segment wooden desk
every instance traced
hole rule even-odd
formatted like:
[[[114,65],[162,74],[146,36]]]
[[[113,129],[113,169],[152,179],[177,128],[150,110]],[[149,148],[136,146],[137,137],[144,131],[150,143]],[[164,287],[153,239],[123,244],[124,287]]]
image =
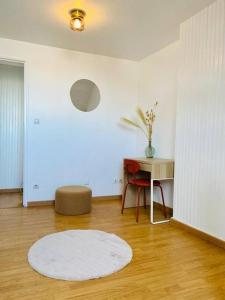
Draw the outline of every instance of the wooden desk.
[[[142,158],[126,158],[137,161],[140,165],[140,170],[143,171],[151,173],[151,177],[150,182],[151,185],[150,190],[150,220],[152,224],[156,224],[168,222],[170,220],[165,220],[154,222],[153,213],[153,205],[154,201],[153,196],[153,184],[154,180],[173,180],[174,178],[174,160],[170,159],[152,158],[146,158],[140,157]]]

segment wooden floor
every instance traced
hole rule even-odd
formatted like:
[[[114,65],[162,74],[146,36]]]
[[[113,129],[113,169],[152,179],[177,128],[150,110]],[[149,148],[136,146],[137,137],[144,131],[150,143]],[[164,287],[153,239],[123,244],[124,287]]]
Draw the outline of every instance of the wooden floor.
[[[45,300],[74,299],[88,300],[135,299],[152,300],[157,299],[198,300],[225,299],[225,251],[196,237],[169,224],[155,225],[149,225],[149,211],[141,210],[140,223],[136,225],[134,209],[127,209],[124,215],[120,216],[120,206],[118,201],[95,201],[93,205],[93,210],[91,214],[77,217],[67,217],[55,214],[53,207],[23,208],[0,209],[0,299],[8,300],[17,299],[30,300],[41,299]],[[133,249],[133,260],[128,266],[119,272],[105,278],[81,282],[70,282],[55,280],[42,276],[31,269],[27,262],[27,252],[30,246],[38,239],[47,234],[68,229],[86,229],[88,228],[97,229],[115,233],[127,241]]]
[[[22,207],[22,193],[16,192],[10,192],[6,193],[0,193],[0,209],[3,208],[11,208]]]

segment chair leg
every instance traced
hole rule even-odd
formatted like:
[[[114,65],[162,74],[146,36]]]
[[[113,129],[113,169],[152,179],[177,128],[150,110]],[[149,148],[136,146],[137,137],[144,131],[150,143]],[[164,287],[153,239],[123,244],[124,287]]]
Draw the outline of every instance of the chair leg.
[[[139,220],[139,213],[140,199],[140,195],[141,189],[142,188],[138,187],[137,192],[137,197],[136,212],[136,220],[137,224]]]
[[[161,184],[159,187],[161,191],[162,200],[163,204],[163,210],[165,218],[167,218],[167,213],[165,204],[163,190],[161,186]]]
[[[144,207],[146,210],[146,188],[144,186],[143,190],[144,196]]]
[[[122,200],[122,203],[121,214],[123,214],[124,206],[125,206],[125,202],[126,194],[129,183],[127,183],[124,189]]]

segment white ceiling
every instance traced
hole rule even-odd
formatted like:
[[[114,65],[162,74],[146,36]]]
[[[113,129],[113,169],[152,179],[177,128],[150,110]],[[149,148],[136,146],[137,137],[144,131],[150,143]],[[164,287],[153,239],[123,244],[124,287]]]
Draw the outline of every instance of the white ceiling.
[[[25,41],[46,45],[109,56],[134,60],[139,60],[160,49],[179,38],[179,24],[199,11],[215,0],[102,0],[12,0],[0,0],[0,37]],[[80,33],[74,32],[68,28],[69,18],[68,11],[75,7],[81,8],[85,10],[87,14],[86,21],[86,30]]]

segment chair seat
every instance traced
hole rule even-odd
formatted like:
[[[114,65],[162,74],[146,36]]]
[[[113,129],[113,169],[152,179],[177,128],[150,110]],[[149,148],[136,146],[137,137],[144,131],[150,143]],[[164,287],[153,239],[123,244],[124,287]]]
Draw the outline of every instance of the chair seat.
[[[149,180],[143,179],[136,179],[132,178],[134,179],[130,179],[129,183],[137,186],[144,187],[149,187],[150,185],[150,184]]]
[[[150,184],[149,180],[145,179],[131,179],[129,182],[132,184],[137,185],[143,187],[149,187],[150,185]],[[160,182],[161,181],[155,180],[154,182],[154,186],[159,186],[161,185]]]

